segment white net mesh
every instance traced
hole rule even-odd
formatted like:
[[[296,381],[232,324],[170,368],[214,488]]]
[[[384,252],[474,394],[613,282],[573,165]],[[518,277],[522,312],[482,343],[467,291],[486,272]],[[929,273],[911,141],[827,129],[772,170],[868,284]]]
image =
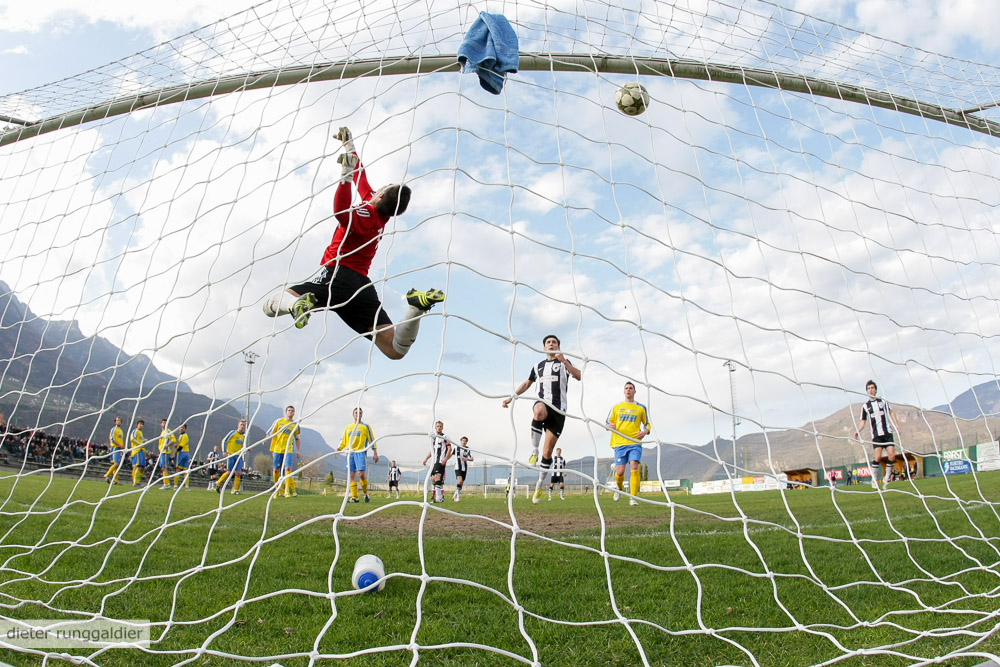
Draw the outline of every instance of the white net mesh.
[[[311,664],[333,660],[371,664],[918,664],[944,659],[971,665],[996,654],[997,514],[994,480],[999,306],[991,285],[1000,265],[994,218],[1000,195],[993,121],[1000,69],[920,51],[764,3],[440,3],[329,3],[270,2],[91,72],[0,99],[0,299],[0,409],[7,415],[0,480],[0,624],[31,626],[33,618],[123,622],[150,638],[62,648],[0,633],[1,661],[39,663],[68,655],[85,664]],[[420,337],[404,360],[390,361],[332,314],[315,313],[305,329],[260,313],[267,296],[313,276],[333,232],[339,126],[350,126],[374,186],[403,181],[414,189],[410,209],[387,225],[369,274],[394,322],[402,320],[408,288],[441,287],[448,300],[422,318]],[[535,505],[524,498],[532,389],[505,411],[499,405],[527,376],[550,332],[584,375],[570,384],[566,426],[558,445],[569,462],[566,499]],[[143,417],[148,439],[185,421],[192,441],[191,492],[158,490],[162,469],[107,486],[106,435],[117,415],[127,431]],[[606,416],[630,378],[653,419],[639,507],[613,501]],[[523,66],[494,97],[449,64],[480,10],[503,13],[517,31]],[[386,500],[385,461],[372,468],[372,504],[347,504],[343,460],[332,453],[358,405],[374,430],[382,457],[412,467],[400,501]],[[900,422],[898,482],[872,490],[868,426],[858,420],[867,378],[876,378]],[[440,418],[451,436],[468,435],[474,458],[462,503],[452,504],[453,470],[447,470],[447,504],[429,505],[425,436]],[[297,498],[274,497],[265,430],[289,403],[305,433]],[[208,492],[208,456],[243,414],[250,414],[247,468],[241,497]],[[350,586],[353,563],[366,552],[382,557],[389,581],[380,595],[360,595]],[[637,77],[651,94],[649,111],[631,119],[614,109],[614,90]],[[499,483],[520,462],[516,497]]]

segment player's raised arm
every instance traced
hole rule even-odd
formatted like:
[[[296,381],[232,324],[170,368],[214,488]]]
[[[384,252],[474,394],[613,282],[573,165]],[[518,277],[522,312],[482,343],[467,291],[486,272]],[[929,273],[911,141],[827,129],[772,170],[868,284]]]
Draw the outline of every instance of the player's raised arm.
[[[521,383],[515,390],[514,396],[508,397],[502,401],[502,407],[506,409],[513,400],[515,396],[519,396],[529,389],[532,385],[534,381],[533,379],[528,379]]]

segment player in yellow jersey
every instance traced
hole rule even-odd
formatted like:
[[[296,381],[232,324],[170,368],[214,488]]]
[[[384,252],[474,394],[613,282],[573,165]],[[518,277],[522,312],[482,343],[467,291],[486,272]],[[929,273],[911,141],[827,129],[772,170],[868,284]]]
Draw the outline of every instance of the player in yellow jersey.
[[[189,490],[189,475],[186,471],[190,468],[190,454],[189,437],[187,433],[187,424],[185,423],[178,428],[178,433],[176,447],[176,459],[177,485],[182,486],[185,490]]]
[[[161,419],[161,432],[158,441],[159,456],[157,466],[159,468],[163,483],[162,489],[169,489],[170,485],[170,480],[168,476],[171,459],[176,445],[176,438],[172,432],[167,428],[167,419]]]
[[[111,454],[111,464],[104,477],[110,482],[108,483],[119,484],[119,473],[124,455],[124,434],[121,427],[122,423],[121,417],[115,417],[114,421],[114,425],[109,434],[109,446]]]
[[[295,458],[300,457],[300,429],[294,421],[295,411],[294,406],[286,406],[285,416],[275,421],[269,430],[269,436],[271,440],[270,450],[272,454],[273,466],[273,480],[276,485],[275,497],[280,496],[284,486],[284,497],[298,496],[293,475]]]
[[[368,483],[366,474],[367,454],[367,449],[369,445],[373,453],[374,462],[378,463],[379,458],[373,433],[370,427],[361,421],[363,414],[362,408],[354,408],[353,415],[354,421],[346,427],[338,451],[348,450],[348,457],[347,468],[349,472],[350,492],[349,502],[358,503],[358,480],[359,478],[365,502],[369,502]]]
[[[144,420],[138,419],[129,437],[130,447],[130,460],[132,467],[132,475],[133,487],[138,486],[142,480],[146,465],[146,457],[144,448],[145,440],[143,433],[144,424]]]
[[[220,476],[215,485],[215,490],[221,494],[223,486],[229,477],[233,476],[233,487],[231,491],[231,495],[239,495],[245,455],[245,440],[246,420],[240,419],[236,429],[228,433],[222,441],[222,446],[228,455],[226,459],[227,470]]]
[[[650,431],[650,425],[646,407],[634,401],[636,389],[633,383],[629,381],[624,386],[625,400],[611,408],[605,424],[612,432],[610,445],[614,448],[615,466],[615,480],[618,491],[614,493],[613,500],[618,501],[620,496],[619,491],[623,490],[624,475],[626,464],[631,467],[630,480],[630,505],[639,505],[635,497],[639,491],[641,474],[639,469],[642,453],[641,441]]]

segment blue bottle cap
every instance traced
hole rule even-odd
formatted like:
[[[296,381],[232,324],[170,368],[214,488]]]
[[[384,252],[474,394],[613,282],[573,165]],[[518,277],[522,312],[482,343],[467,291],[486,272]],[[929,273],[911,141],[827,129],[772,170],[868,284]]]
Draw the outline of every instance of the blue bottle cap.
[[[363,571],[358,578],[358,589],[363,590],[377,582],[380,578],[377,573],[370,571]],[[369,592],[374,592],[378,589],[374,588]]]

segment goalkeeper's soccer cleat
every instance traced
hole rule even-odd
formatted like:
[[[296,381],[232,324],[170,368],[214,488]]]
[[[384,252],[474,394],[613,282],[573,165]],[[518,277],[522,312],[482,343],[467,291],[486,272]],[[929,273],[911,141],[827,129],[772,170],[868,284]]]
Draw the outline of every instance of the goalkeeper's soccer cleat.
[[[300,329],[306,326],[309,320],[310,311],[315,307],[316,303],[315,297],[311,293],[307,293],[296,300],[292,307],[292,315],[295,320],[295,326]]]
[[[528,458],[528,464],[533,465],[537,464],[538,460],[538,449],[534,449]]]
[[[445,298],[445,292],[433,288],[426,291],[421,291],[414,289],[410,289],[405,296],[408,304],[424,312],[429,311],[435,304],[443,302]]]
[[[541,500],[542,495],[542,491],[543,490],[539,489],[534,492],[534,494],[532,498],[532,503],[535,504],[539,504]]]

